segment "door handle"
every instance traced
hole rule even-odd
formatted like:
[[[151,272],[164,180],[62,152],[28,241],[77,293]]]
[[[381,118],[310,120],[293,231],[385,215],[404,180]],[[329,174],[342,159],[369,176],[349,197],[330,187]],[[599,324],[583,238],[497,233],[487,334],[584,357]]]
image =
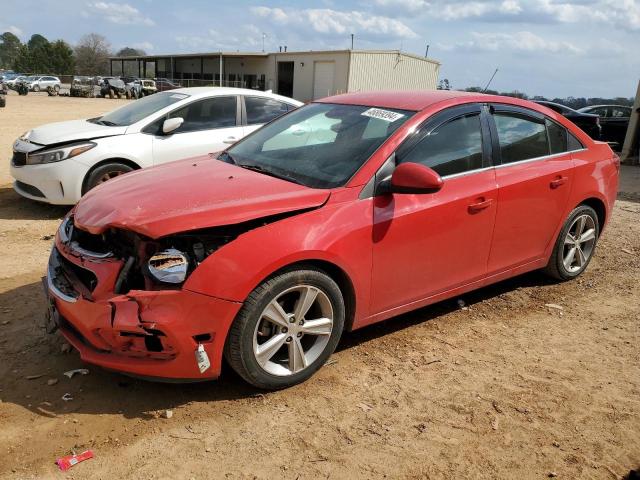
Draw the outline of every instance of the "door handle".
[[[227,144],[231,144],[235,143],[238,139],[235,137],[231,136],[226,138],[223,140],[223,143]]]
[[[490,207],[493,202],[493,199],[487,199],[485,200],[483,196],[480,200],[480,202],[475,203],[471,204],[468,206],[468,210],[470,214],[474,214],[479,212],[489,207]]]
[[[559,176],[550,182],[550,187],[553,189],[557,188],[566,183],[568,179],[568,177],[564,176]]]

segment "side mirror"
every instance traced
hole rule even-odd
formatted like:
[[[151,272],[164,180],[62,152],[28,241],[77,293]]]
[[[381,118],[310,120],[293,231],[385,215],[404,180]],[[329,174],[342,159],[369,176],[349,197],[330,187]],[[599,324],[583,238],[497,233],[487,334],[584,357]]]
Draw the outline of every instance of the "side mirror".
[[[434,193],[440,190],[443,185],[443,181],[439,174],[430,168],[422,164],[407,162],[397,166],[389,179],[383,180],[379,186],[378,193],[418,194]]]
[[[184,119],[180,117],[176,117],[174,118],[170,118],[164,121],[162,127],[162,132],[165,134],[170,134],[176,130],[184,123]]]

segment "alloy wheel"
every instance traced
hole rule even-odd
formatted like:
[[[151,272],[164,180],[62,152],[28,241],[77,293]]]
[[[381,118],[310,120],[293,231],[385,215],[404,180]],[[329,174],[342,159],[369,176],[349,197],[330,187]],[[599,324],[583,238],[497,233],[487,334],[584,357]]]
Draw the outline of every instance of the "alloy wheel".
[[[563,263],[566,270],[571,273],[577,272],[583,269],[592,255],[596,241],[596,228],[594,220],[590,215],[584,214],[575,218],[568,230],[564,241],[563,256]]]
[[[303,370],[313,363],[322,354],[330,339],[334,324],[334,312],[329,296],[318,287],[304,284],[292,287],[281,293],[271,300],[263,311],[256,325],[253,338],[253,352],[256,360],[260,367],[270,374],[280,376],[292,375]]]
[[[111,171],[104,173],[100,178],[96,184],[97,185],[104,183],[111,179],[124,174],[127,172],[119,171]]]

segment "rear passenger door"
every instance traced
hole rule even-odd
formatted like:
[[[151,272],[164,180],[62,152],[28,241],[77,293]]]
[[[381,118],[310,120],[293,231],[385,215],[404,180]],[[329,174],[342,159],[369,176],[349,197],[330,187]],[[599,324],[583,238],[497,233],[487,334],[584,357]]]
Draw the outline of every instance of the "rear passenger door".
[[[247,135],[259,128],[263,125],[295,108],[294,106],[271,98],[265,97],[243,96],[243,113],[244,135]]]
[[[569,134],[564,127],[537,112],[524,108],[502,105],[492,105],[491,127],[495,159],[498,164],[495,170],[498,189],[498,203],[494,234],[488,266],[488,275],[494,274],[541,259],[549,243],[555,240],[554,235],[565,212],[574,174],[574,167],[567,143]]]

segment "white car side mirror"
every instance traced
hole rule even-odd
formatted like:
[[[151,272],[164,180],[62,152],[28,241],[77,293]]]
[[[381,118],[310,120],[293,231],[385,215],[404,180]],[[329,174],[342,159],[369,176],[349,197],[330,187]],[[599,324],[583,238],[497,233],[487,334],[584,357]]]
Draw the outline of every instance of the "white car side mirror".
[[[169,134],[173,132],[179,128],[183,123],[184,119],[180,117],[176,117],[174,118],[170,118],[164,121],[162,128],[163,133],[165,134]]]

